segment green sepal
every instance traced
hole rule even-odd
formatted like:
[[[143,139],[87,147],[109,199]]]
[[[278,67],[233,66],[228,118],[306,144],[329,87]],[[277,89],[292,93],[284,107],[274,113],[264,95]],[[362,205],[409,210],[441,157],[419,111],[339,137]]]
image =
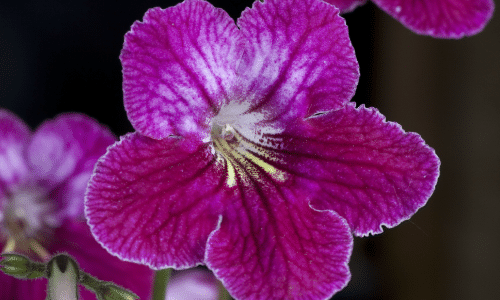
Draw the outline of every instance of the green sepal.
[[[103,300],[132,300],[139,299],[139,297],[135,294],[129,291],[109,283],[107,283],[102,289],[100,295]]]
[[[6,274],[21,279],[33,279],[43,277],[45,276],[45,264],[41,263],[34,262],[22,255],[18,254],[11,253],[1,254],[0,257],[2,259],[0,262],[0,270]]]

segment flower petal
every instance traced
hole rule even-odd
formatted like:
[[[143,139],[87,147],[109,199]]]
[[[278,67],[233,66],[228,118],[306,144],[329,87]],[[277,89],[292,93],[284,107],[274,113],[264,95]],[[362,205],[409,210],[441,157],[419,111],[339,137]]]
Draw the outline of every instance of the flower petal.
[[[100,125],[97,121],[82,114],[71,113],[59,115],[55,119],[44,122],[36,131],[28,148],[28,158],[32,172],[42,185],[49,189],[58,187],[51,196],[59,201],[68,216],[72,217],[83,216],[83,200],[87,184],[97,159],[105,153],[107,147],[115,141],[113,134],[106,128]]]
[[[397,0],[373,0],[379,7],[413,31],[419,34],[428,35],[438,38],[459,38],[476,34],[482,30],[491,18],[494,10],[494,4],[493,0],[421,0],[417,1]]]
[[[359,6],[363,5],[368,1],[366,0],[324,0],[324,1],[333,5],[339,9],[341,13],[347,13],[352,11]]]
[[[217,299],[219,292],[219,285],[217,280],[211,272],[205,269],[190,269],[188,270],[178,271],[173,274],[168,284],[166,294],[165,300],[210,300]]]
[[[46,299],[47,280],[45,278],[41,278],[34,280],[24,280],[15,278],[7,275],[0,271],[0,291],[1,299],[12,300],[12,299],[19,300],[39,300]]]
[[[426,145],[420,136],[414,133],[405,133],[399,124],[385,121],[385,117],[374,108],[356,107],[352,103],[341,110],[311,118],[276,139],[281,144],[281,150],[274,150],[274,164],[276,168],[295,175],[295,185],[308,190],[315,195],[312,206],[316,208],[333,210],[348,221],[350,227],[356,235],[363,236],[382,232],[382,225],[392,227],[407,219],[426,203],[433,191],[439,175],[439,160],[432,149]]]
[[[225,187],[225,169],[218,162],[208,147],[192,140],[172,138],[161,140],[154,140],[135,133],[128,135],[109,149],[106,155],[97,163],[94,175],[89,183],[86,201],[86,214],[94,236],[107,250],[125,260],[142,263],[157,269],[168,267],[185,268],[202,263],[207,237],[216,227],[222,201],[233,196],[233,192]]]
[[[55,231],[55,237],[56,241],[50,249],[51,253],[67,253],[73,257],[84,271],[96,277],[101,280],[113,282],[135,293],[142,299],[150,299],[150,295],[153,277],[153,271],[146,266],[131,263],[123,261],[107,253],[94,239],[87,224],[83,222],[73,221],[67,221]],[[95,299],[94,294],[86,289],[80,289],[80,294],[82,299]]]
[[[64,115],[55,119],[46,121],[37,129],[27,150],[28,160],[34,177],[42,181],[44,186],[53,187],[59,184],[68,178],[75,170],[79,160],[83,155],[79,143],[75,141],[72,130],[73,129],[71,117]]]
[[[283,124],[324,111],[340,108],[353,97],[359,76],[359,68],[344,19],[338,15],[338,10],[331,5],[317,0],[267,0],[263,3],[257,0],[251,9],[246,9],[238,20],[240,30],[249,42],[238,71],[240,77],[239,86],[241,99],[233,99],[232,104],[240,101],[248,114],[254,114],[268,124],[277,120]]]
[[[73,143],[78,143],[80,147],[82,155],[78,162],[74,172],[57,188],[55,198],[65,205],[65,215],[76,218],[80,217],[84,218],[84,208],[83,201],[88,182],[98,159],[105,154],[107,148],[115,142],[116,138],[108,128],[99,124],[96,120],[90,118],[84,115],[76,114],[66,114],[58,118],[66,119],[67,123],[71,130]]]
[[[16,279],[0,271],[0,294],[7,299],[15,299],[15,295],[16,291],[15,286],[16,281],[22,281],[17,279]],[[0,242],[0,246],[4,247],[2,246]]]
[[[316,211],[307,204],[306,198],[283,188],[256,185],[254,189],[247,187],[241,190],[243,196],[241,201],[237,201],[225,212],[218,230],[213,233],[208,242],[206,254],[206,264],[223,283],[233,297],[237,299],[327,299],[346,285],[350,278],[350,274],[347,264],[352,250],[352,236],[345,220],[330,211]]]
[[[16,189],[17,186],[25,181],[29,174],[29,170],[26,164],[24,156],[24,150],[29,142],[31,134],[30,130],[24,122],[12,113],[4,109],[0,109],[0,199],[4,192],[8,192]]]
[[[177,5],[163,10],[159,8],[150,9],[144,17],[143,22],[135,22],[130,32],[126,34],[124,46],[120,57],[123,67],[123,76],[124,102],[128,117],[135,129],[146,136],[158,139],[173,135],[184,135],[202,130],[209,131],[207,119],[214,115],[223,101],[227,96],[235,78],[236,65],[241,55],[240,34],[234,22],[225,11],[213,7],[210,3],[199,0],[187,0]]]

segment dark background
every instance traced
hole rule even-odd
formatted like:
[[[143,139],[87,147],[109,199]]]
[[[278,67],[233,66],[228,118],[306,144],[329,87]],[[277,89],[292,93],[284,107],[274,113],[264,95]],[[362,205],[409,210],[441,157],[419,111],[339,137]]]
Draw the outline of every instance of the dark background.
[[[361,77],[354,101],[377,107],[389,120],[400,123],[405,130],[418,132],[442,159],[441,175],[435,192],[427,204],[410,220],[378,236],[355,240],[353,257],[350,264],[353,278],[347,288],[333,299],[497,299],[499,294],[500,242],[500,162],[500,58],[500,22],[496,15],[483,32],[474,37],[460,40],[441,40],[415,35],[370,3],[345,16],[361,68]],[[62,112],[75,111],[87,114],[108,125],[118,136],[133,130],[123,109],[121,66],[118,58],[125,34],[135,20],[140,20],[148,8],[172,6],[176,1],[101,1],[81,0],[7,1],[0,2],[0,106],[16,113],[34,129],[44,120]],[[226,10],[234,19],[254,1],[228,0],[212,0],[211,3]]]

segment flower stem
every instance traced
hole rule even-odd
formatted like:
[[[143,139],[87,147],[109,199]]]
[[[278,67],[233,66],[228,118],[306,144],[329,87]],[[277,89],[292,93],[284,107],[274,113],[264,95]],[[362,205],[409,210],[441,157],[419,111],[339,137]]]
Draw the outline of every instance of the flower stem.
[[[232,300],[232,298],[221,282],[219,282],[219,289],[218,287],[219,293],[219,300]]]
[[[170,269],[165,269],[156,271],[155,274],[153,290],[153,296],[152,300],[165,300],[166,292],[166,288],[168,283],[170,279],[172,269],[168,268]]]

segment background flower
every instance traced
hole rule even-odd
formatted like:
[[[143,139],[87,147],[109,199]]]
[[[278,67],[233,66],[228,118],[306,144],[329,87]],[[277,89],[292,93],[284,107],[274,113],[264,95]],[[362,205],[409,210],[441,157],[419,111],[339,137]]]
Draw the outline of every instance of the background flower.
[[[409,0],[372,0],[376,5],[414,32],[420,34],[427,35],[438,38],[459,38],[476,34],[482,31],[493,15],[494,8],[494,4],[493,0],[421,0],[417,1]],[[349,12],[361,5],[365,4],[368,0],[324,0],[327,2],[339,7],[342,12]]]
[[[500,266],[500,239],[497,232],[500,190],[498,174],[500,138],[498,113],[500,109],[500,85],[496,84],[500,68],[500,38],[500,18],[492,18],[481,34],[457,41],[432,39],[414,34],[372,3],[368,3],[345,16],[362,75],[352,101],[377,107],[390,120],[397,120],[406,130],[417,132],[435,149],[442,161],[440,182],[430,202],[407,222],[374,237],[356,239],[350,266],[352,279],[346,288],[335,295],[333,299],[494,299],[498,294],[496,275]],[[177,1],[154,0],[140,1],[121,1],[118,7],[114,1],[75,0],[63,3],[55,0],[40,2],[0,1],[0,91],[0,105],[17,112],[32,128],[45,119],[66,111],[81,111],[110,126],[113,132],[122,135],[133,130],[123,108],[121,64],[117,58],[123,46],[123,36],[135,20],[141,19],[148,8],[159,6],[165,7],[175,5]],[[234,18],[238,18],[245,6],[251,6],[254,1],[217,0],[212,2],[216,7],[221,7]]]
[[[93,238],[83,216],[83,199],[87,183],[96,161],[114,141],[114,137],[109,130],[87,116],[80,114],[64,114],[45,122],[32,134],[29,129],[18,117],[6,110],[0,109],[0,246],[3,252],[13,252],[25,254],[33,259],[46,262],[54,254],[64,252],[69,254],[76,259],[82,269],[103,280],[111,281],[130,289],[143,297],[147,297],[150,291],[152,272],[143,266],[123,262],[109,255]],[[3,299],[45,299],[46,280],[23,281],[0,273],[0,289]],[[95,299],[92,293],[85,290],[82,294],[83,299]]]
[[[174,271],[167,287],[166,296],[165,300],[214,300],[218,299],[219,293],[219,289],[218,282],[214,275],[209,271],[205,269],[195,269],[197,268],[180,271]]]

